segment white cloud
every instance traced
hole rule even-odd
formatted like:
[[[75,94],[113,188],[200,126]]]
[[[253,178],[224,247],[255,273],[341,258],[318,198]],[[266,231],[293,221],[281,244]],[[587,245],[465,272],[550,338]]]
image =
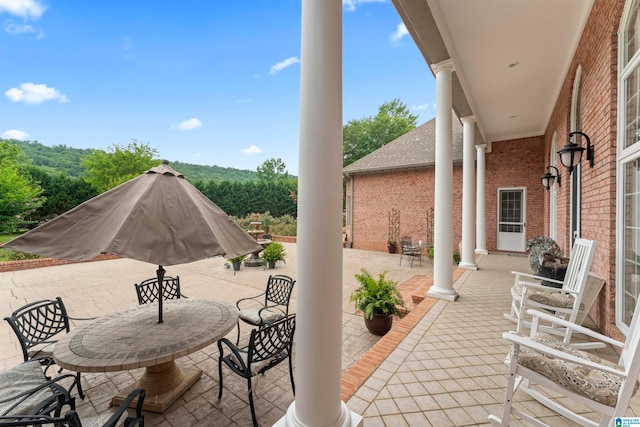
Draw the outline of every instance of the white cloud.
[[[257,154],[262,152],[262,150],[258,147],[254,145],[252,145],[242,150],[243,153],[249,155]]]
[[[23,102],[27,104],[39,104],[45,101],[54,100],[58,99],[60,103],[65,103],[69,101],[65,94],[60,93],[57,89],[48,87],[44,84],[22,83],[19,88],[12,88],[6,91],[5,94],[8,98],[15,102]]]
[[[21,25],[13,23],[10,19],[4,22],[4,30],[8,33],[12,35],[22,34],[27,33],[32,33],[36,31],[33,26],[27,24]]]
[[[37,39],[41,39],[44,38],[44,33],[41,29],[37,29],[31,25],[27,24],[16,24],[11,20],[6,20],[3,27],[4,31],[11,35],[17,35],[33,33],[37,33]]]
[[[387,1],[385,0],[342,0],[342,4],[344,9],[350,12],[352,12],[356,10],[356,5],[367,3],[383,3]]]
[[[394,32],[390,35],[390,39],[395,42],[399,41],[401,39],[405,36],[409,34],[407,29],[404,23],[399,23],[401,24],[398,24],[395,32]]]
[[[416,110],[427,110],[429,108],[429,104],[427,103],[419,105],[411,106],[411,109]]]
[[[272,66],[269,73],[271,75],[273,75],[282,70],[292,65],[300,62],[300,59],[296,57],[291,57],[289,58],[284,60]]]
[[[0,137],[4,138],[5,139],[26,140],[29,136],[29,134],[25,132],[19,130],[13,129],[9,130],[7,130],[0,135]]]
[[[46,9],[38,0],[0,0],[0,13],[6,13],[26,19],[31,19],[36,20],[40,18]]]
[[[192,130],[201,127],[203,123],[198,119],[196,118],[190,118],[192,119],[185,120],[180,123],[177,125],[171,125],[171,127],[180,130]]]

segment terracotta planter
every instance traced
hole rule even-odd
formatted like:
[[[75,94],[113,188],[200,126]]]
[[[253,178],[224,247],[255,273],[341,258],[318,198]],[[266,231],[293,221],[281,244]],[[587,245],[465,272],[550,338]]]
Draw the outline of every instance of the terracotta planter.
[[[384,335],[391,329],[393,321],[393,315],[389,314],[374,314],[372,319],[364,318],[365,325],[371,334],[380,336]]]

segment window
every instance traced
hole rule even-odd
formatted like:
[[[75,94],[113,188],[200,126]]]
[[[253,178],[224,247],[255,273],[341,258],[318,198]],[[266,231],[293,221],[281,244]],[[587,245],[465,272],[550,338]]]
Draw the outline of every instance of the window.
[[[549,235],[552,239],[557,240],[557,182],[549,190]],[[555,131],[552,138],[550,153],[550,160],[549,165],[557,167],[557,163],[556,162],[558,158],[557,151],[557,134]]]
[[[508,190],[500,192],[500,216],[499,223],[500,232],[509,232],[518,233],[522,232],[523,227],[521,223],[523,218],[522,211],[522,190],[517,190],[511,191]]]
[[[616,291],[616,324],[623,332],[627,332],[635,306],[640,295],[640,107],[640,35],[639,4],[638,0],[631,0],[626,3],[619,33],[619,58],[618,83],[620,89],[618,93],[618,116],[617,195],[617,228]]]

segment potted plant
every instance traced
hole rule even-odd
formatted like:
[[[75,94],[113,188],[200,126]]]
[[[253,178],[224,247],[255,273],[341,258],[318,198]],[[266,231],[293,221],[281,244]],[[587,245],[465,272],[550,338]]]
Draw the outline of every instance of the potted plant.
[[[388,214],[389,223],[388,224],[388,253],[395,253],[397,249],[397,241],[399,237],[400,231],[400,212],[396,209],[392,208]]]
[[[385,279],[386,271],[380,274],[375,278],[365,269],[361,269],[361,272],[354,276],[360,284],[360,287],[353,291],[350,297],[350,301],[355,303],[356,310],[363,312],[365,325],[370,332],[375,335],[385,335],[391,328],[394,315],[402,318],[406,313],[406,307],[403,299],[397,287],[397,282],[389,279]]]
[[[232,264],[234,272],[235,271],[239,271],[241,266],[242,261],[246,258],[246,254],[229,260]]]
[[[285,249],[282,243],[274,241],[265,247],[260,256],[268,265],[269,268],[271,269],[275,268],[276,261],[282,261],[286,263],[285,259],[286,255]]]

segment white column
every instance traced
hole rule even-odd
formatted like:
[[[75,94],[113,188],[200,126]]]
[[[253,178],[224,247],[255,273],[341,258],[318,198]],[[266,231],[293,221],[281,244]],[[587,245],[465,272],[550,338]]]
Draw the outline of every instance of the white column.
[[[461,119],[463,126],[463,176],[462,199],[462,230],[461,261],[457,267],[474,270],[478,269],[475,261],[475,165],[475,116],[469,116]]]
[[[476,247],[475,252],[478,254],[488,254],[486,247],[486,212],[485,203],[486,199],[485,194],[485,160],[486,144],[479,145],[476,145],[477,157],[477,169],[476,192]]]
[[[459,296],[453,287],[453,163],[452,136],[452,73],[454,69],[452,59],[432,65],[436,79],[436,119],[435,180],[434,211],[434,275],[433,284],[426,295],[433,297],[453,301]]]
[[[342,0],[302,0],[300,94],[300,134],[299,147],[297,271],[296,299],[295,366],[296,397],[283,418],[275,425],[284,426],[357,426],[361,421],[361,416],[351,412],[341,400],[342,324],[342,78]]]

